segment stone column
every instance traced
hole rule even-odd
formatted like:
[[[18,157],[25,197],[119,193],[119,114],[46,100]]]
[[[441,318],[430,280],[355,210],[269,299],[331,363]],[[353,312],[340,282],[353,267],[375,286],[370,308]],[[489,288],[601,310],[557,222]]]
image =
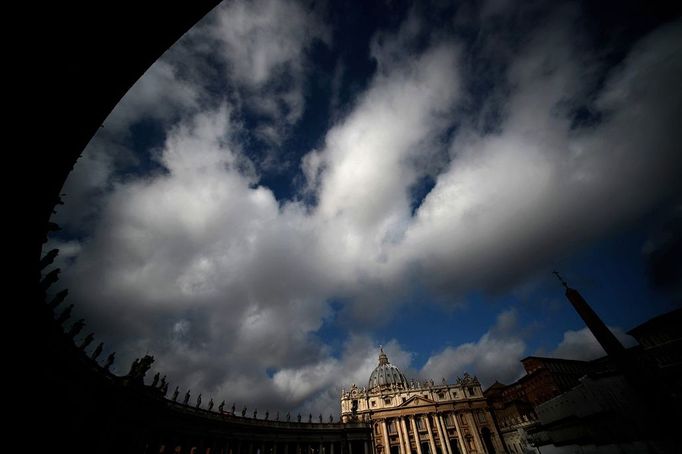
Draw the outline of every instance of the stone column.
[[[426,420],[426,425],[428,433],[430,445],[430,448],[431,454],[437,454],[435,443],[430,422],[430,418],[428,414],[426,415],[424,415],[424,416]]]
[[[453,412],[452,414],[454,419],[456,431],[457,433],[457,437],[460,448],[462,454],[467,454],[468,452],[463,438],[464,434],[461,429],[459,425],[459,420],[458,422],[457,414]]]
[[[336,444],[332,441],[330,444],[330,454],[334,454],[334,444]]]
[[[436,413],[434,413],[433,418],[440,441],[442,453],[445,454],[450,454],[447,449],[445,445],[445,438],[441,427],[439,423],[439,415]]]
[[[401,417],[400,420],[400,427],[404,434],[405,445],[407,454],[411,454],[412,453],[411,449],[411,445],[408,432],[405,421],[405,417]]]
[[[436,417],[437,420],[442,429],[443,435],[444,435],[443,442],[445,446],[445,451],[449,454],[453,454],[450,445],[449,434],[448,436],[447,428],[442,417],[442,414],[437,414]]]
[[[413,432],[416,444],[417,454],[422,454],[421,448],[421,444],[420,435],[417,429],[416,422],[415,424],[414,416],[413,416],[409,418]]]
[[[349,439],[348,444],[348,453],[351,454],[352,454],[352,443]]]
[[[364,443],[364,454],[369,454],[368,443],[366,440]]]
[[[397,418],[396,417],[395,422],[399,441],[400,451],[401,454],[408,454],[405,449],[405,444],[404,439],[400,425],[399,419]]]
[[[383,435],[384,447],[384,454],[390,454],[390,444],[387,426],[386,421],[385,419],[381,421],[381,427]]]
[[[486,452],[481,441],[477,423],[474,418],[472,413],[467,413],[466,416],[470,426],[470,430],[474,438],[474,443],[478,452],[482,453]]]

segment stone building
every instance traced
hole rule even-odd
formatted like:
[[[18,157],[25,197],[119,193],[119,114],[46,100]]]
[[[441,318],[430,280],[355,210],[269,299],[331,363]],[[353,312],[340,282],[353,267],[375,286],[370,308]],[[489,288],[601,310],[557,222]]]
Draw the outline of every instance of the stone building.
[[[483,394],[478,379],[465,374],[463,378],[458,378],[455,384],[447,384],[444,378],[439,385],[430,380],[422,382],[407,379],[399,369],[390,363],[382,348],[379,357],[379,363],[370,376],[367,388],[360,388],[353,384],[349,391],[342,391],[341,402],[341,419],[344,424],[362,420],[371,426],[375,454],[450,454],[473,453],[501,453],[505,452],[488,404]]]
[[[590,362],[531,356],[521,360],[527,373],[514,383],[507,385],[496,382],[483,392],[491,405],[493,414],[497,422],[500,433],[507,447],[511,453],[517,453],[535,451],[529,444],[527,438],[527,432],[534,429],[539,423],[535,407],[571,389],[579,384],[579,379],[586,374],[590,366]]]
[[[534,407],[517,388],[518,382],[511,385],[505,385],[497,381],[483,392],[490,405],[500,433],[509,452],[515,454],[537,451],[529,445],[527,434],[528,430],[539,424]]]
[[[589,369],[576,386],[534,407],[539,421],[528,433],[530,439],[543,453],[602,452],[634,452],[677,453],[682,452],[682,444],[677,436],[678,421],[682,420],[682,381],[680,377],[682,369],[682,308],[660,315],[628,331],[640,344],[625,350],[621,358],[610,355],[589,362]]]
[[[661,381],[678,400],[682,391],[682,329],[682,307],[672,311],[653,318],[631,329],[628,333],[637,340],[641,352],[640,357],[645,358],[644,367],[657,372],[657,379]]]
[[[533,444],[539,447],[541,452],[568,453],[583,451],[594,452],[670,452],[664,446],[660,449],[650,440],[645,440],[646,424],[643,409],[638,405],[635,392],[621,374],[611,372],[587,374],[576,387],[537,406],[535,410],[538,418],[538,424],[528,431],[529,437]]]

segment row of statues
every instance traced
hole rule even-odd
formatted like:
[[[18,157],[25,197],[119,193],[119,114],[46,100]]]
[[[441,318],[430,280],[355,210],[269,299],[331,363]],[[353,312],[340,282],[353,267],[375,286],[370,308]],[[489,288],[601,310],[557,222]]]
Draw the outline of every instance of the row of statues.
[[[181,403],[186,406],[190,406],[191,392],[188,388]],[[177,386],[174,391],[171,400],[176,403],[180,393],[179,386]],[[197,409],[201,408],[202,398],[202,394],[198,394],[194,407]],[[218,407],[218,412],[222,414],[226,412],[224,410],[225,402],[224,399]],[[212,411],[214,404],[212,397],[207,406],[208,411]],[[246,418],[247,408],[245,405],[241,411],[241,417]],[[236,416],[236,405],[234,402],[231,409],[231,415]],[[268,410],[266,409],[263,420],[270,420],[270,415]],[[253,419],[258,419],[258,410],[254,409],[252,416]],[[291,422],[291,415],[288,411],[285,417],[287,422]],[[280,414],[278,410],[273,421],[280,421]],[[297,416],[297,422],[301,422],[302,417],[299,412]],[[320,414],[318,418],[319,423],[323,423],[323,416]],[[312,414],[309,414],[308,422],[312,423],[313,418]],[[329,418],[329,423],[333,423],[333,417],[330,413]],[[151,386],[155,386],[156,382],[156,377]]]
[[[41,280],[39,285],[42,292],[46,294],[47,290],[59,279],[61,268],[57,268],[47,273]],[[46,306],[53,314],[59,305],[65,300],[68,295],[68,289],[63,289],[55,294],[55,295]],[[72,341],[78,336],[86,325],[85,320],[82,318],[72,324],[69,329],[65,333],[66,337]],[[60,328],[71,317],[74,305],[70,304],[55,317],[55,321]],[[40,269],[42,270],[54,262],[59,253],[59,249],[51,249],[40,261]],[[94,333],[90,332],[83,339],[78,347],[79,350],[84,352],[87,347],[94,341]],[[111,352],[102,366],[108,372],[115,360],[115,352]],[[89,357],[95,362],[103,350],[104,345],[101,341]],[[58,230],[57,226],[51,230]]]
[[[140,359],[135,359],[132,364],[130,370],[128,374],[128,378],[132,381],[139,383],[143,383],[144,377],[154,361],[154,357],[150,355],[146,355]]]
[[[480,386],[480,383],[477,377],[478,376],[473,376],[473,377],[469,374],[465,372],[463,376],[464,377],[457,377],[456,383],[460,385],[464,385],[468,386],[473,385]]]
[[[144,357],[135,359],[132,363],[129,372],[126,377],[130,383],[144,385],[144,378],[154,361],[154,357],[146,354]],[[149,387],[157,390],[165,397],[168,392],[168,385],[165,374],[162,378],[158,371],[154,376]],[[44,276],[40,283],[40,287],[44,294],[59,278],[60,268],[56,268]],[[65,333],[66,337],[72,341],[80,334],[86,325],[85,320],[81,318],[74,322]],[[47,305],[53,314],[58,307],[62,304],[68,295],[68,289],[58,291]],[[60,328],[72,315],[74,305],[70,304],[55,317],[55,321]],[[59,249],[52,249],[40,261],[41,270],[53,263],[59,252]],[[83,339],[78,347],[80,351],[84,352],[94,340],[94,333],[90,332]],[[90,355],[90,359],[96,363],[104,348],[104,343],[100,342]],[[115,360],[115,352],[111,352],[102,367],[108,372]],[[191,393],[188,388],[181,403],[186,406],[190,406]],[[179,386],[175,387],[171,400],[177,403],[180,392]],[[194,403],[194,408],[200,409],[203,395],[199,394]],[[224,414],[225,401],[223,400],[217,408],[219,413]],[[207,407],[208,411],[213,411],[214,401],[210,398]],[[269,410],[265,410],[263,420],[270,420]],[[236,407],[234,402],[230,410],[232,415],[236,416]],[[254,409],[252,415],[252,419],[258,419],[258,410]],[[291,415],[288,411],[285,417],[285,422],[291,422]],[[241,411],[241,417],[246,417],[247,408],[243,407]],[[280,414],[278,410],[273,421],[280,421]],[[321,413],[317,418],[319,423],[323,423],[323,417]],[[314,422],[311,412],[308,417],[308,423]],[[300,413],[296,417],[297,422],[301,423],[302,417]],[[329,414],[329,423],[333,423],[333,416]]]
[[[436,385],[433,379],[427,379],[422,381],[413,379],[410,380],[407,389],[422,389],[443,387],[448,385],[447,380],[442,376],[441,385]],[[345,389],[341,389],[341,396],[346,398],[352,395],[355,396],[363,396],[367,394],[367,388],[365,387],[359,388],[356,384],[352,384],[351,388],[347,393]],[[456,384],[461,385],[480,385],[478,378],[465,372],[463,377],[457,377]],[[404,388],[400,384],[392,383],[387,386],[389,390],[396,391]]]
[[[161,373],[157,372],[153,378],[152,384],[150,386],[159,390],[162,394],[165,397],[168,391],[168,384],[166,380],[166,375],[165,375],[159,379]]]
[[[126,377],[130,382],[143,385],[145,376],[154,361],[154,356],[146,355],[134,360]],[[71,317],[74,305],[70,304],[55,317],[54,316],[55,311],[64,301],[68,295],[68,289],[64,289],[55,294],[47,305],[48,309],[52,312],[56,323],[61,327]],[[56,268],[45,275],[39,284],[44,295],[51,285],[58,280],[60,269]],[[86,325],[85,320],[81,318],[72,324],[65,333],[66,337],[72,341],[78,336]],[[150,386],[166,396],[168,389],[167,377],[159,378],[161,374],[157,372]],[[59,252],[59,249],[51,249],[40,261],[40,270],[53,263]],[[83,339],[78,347],[81,352],[85,351],[95,339],[94,333],[90,332]],[[90,355],[90,359],[96,363],[104,348],[104,343],[100,342]],[[108,356],[102,367],[108,371],[115,361],[116,353],[112,352]],[[212,399],[208,407],[213,408]],[[197,408],[201,401],[200,395]]]

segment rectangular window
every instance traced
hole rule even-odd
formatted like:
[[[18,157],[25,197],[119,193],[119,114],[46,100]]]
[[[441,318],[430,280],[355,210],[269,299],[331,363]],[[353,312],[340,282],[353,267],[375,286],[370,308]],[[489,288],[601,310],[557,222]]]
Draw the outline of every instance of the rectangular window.
[[[374,407],[376,406],[376,401],[374,400],[371,401],[371,406]]]
[[[439,392],[441,393],[438,393],[438,397],[441,399],[444,399],[445,398],[445,394],[443,392]]]
[[[389,398],[385,398],[384,401],[385,404],[391,404],[391,399]]]
[[[392,420],[388,422],[388,430],[390,434],[393,434],[397,433],[395,422],[395,421]]]
[[[468,387],[468,391],[471,396],[475,395],[475,391],[474,387]]]

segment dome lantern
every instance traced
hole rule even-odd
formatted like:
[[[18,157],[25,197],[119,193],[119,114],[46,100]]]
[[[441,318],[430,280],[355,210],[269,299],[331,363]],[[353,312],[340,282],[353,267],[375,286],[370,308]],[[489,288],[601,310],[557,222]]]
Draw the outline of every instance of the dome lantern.
[[[395,366],[390,363],[387,356],[383,350],[383,348],[380,348],[379,363],[370,376],[368,385],[368,389],[370,392],[387,388],[394,386],[404,389],[408,387],[406,378],[402,372]]]

